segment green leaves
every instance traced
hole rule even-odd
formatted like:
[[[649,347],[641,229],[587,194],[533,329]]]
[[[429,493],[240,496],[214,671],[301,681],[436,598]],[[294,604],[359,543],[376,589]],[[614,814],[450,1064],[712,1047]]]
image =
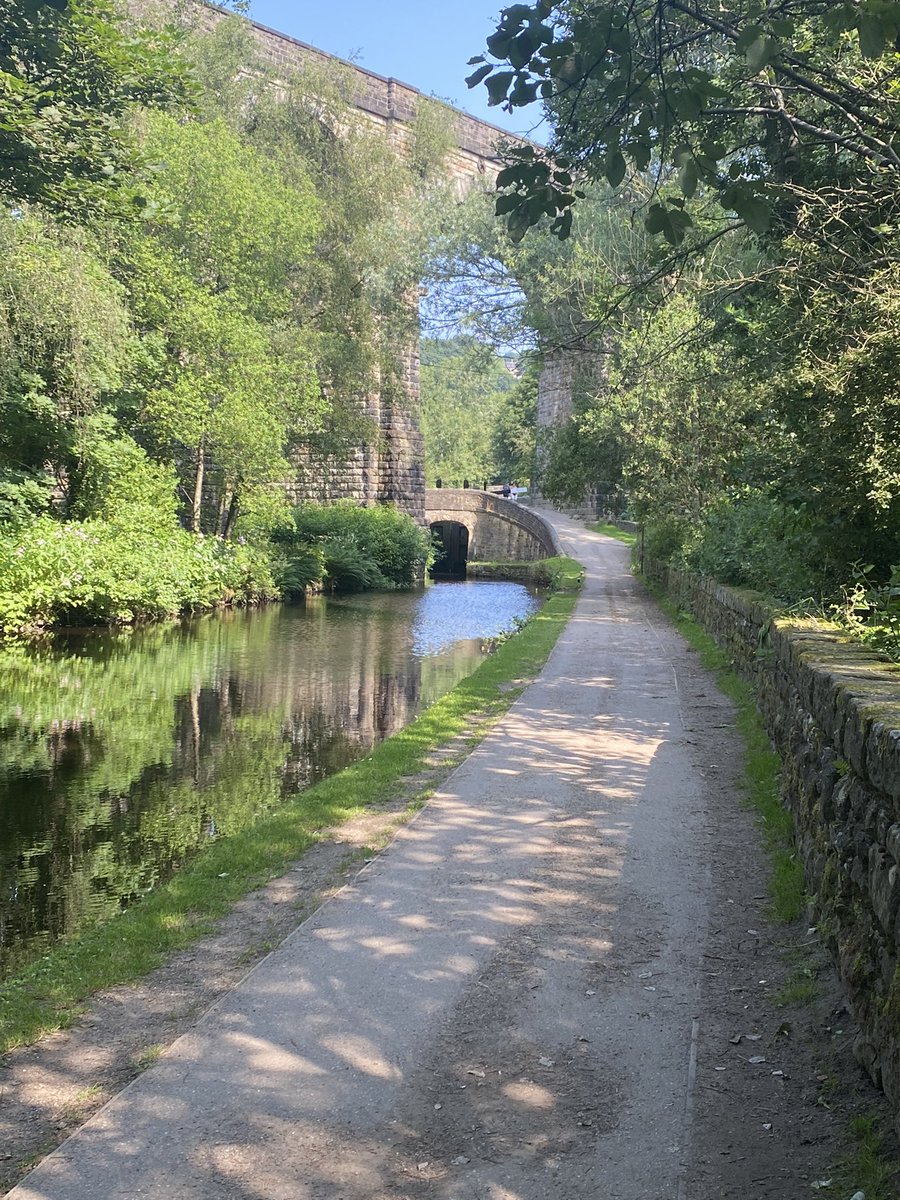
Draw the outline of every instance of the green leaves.
[[[753,0],[735,0],[726,13],[715,0],[700,0],[689,6],[678,0],[604,0],[592,5],[556,5],[548,22],[545,5],[515,5],[505,11],[487,46],[496,63],[483,56],[469,82],[486,84],[491,102],[513,108],[543,99],[554,134],[551,151],[570,155],[581,163],[586,178],[622,188],[630,165],[640,174],[655,166],[663,180],[674,167],[683,199],[730,192],[724,204],[758,234],[770,227],[772,199],[824,151],[900,170],[900,110],[893,78],[875,74],[862,62],[896,54],[900,32],[900,0],[849,0],[823,5],[820,0],[795,0],[786,8]],[[557,231],[569,227],[560,220],[565,206],[552,209],[558,197],[530,200],[548,184],[538,177],[516,184],[522,200],[515,206],[515,236],[536,217],[551,214]],[[665,202],[649,223],[666,239],[679,238],[683,218],[664,219]]]
[[[580,193],[573,189],[573,177],[564,158],[557,162],[531,145],[512,148],[508,153],[508,165],[499,172],[497,178],[497,189],[514,189],[498,196],[495,208],[496,215],[506,217],[508,234],[514,243],[520,242],[529,229],[546,217],[552,218],[551,231],[563,237],[567,236],[571,226],[570,208]]]
[[[772,212],[770,203],[757,191],[755,185],[746,183],[736,183],[729,186],[722,191],[722,203],[725,208],[733,210],[742,221],[755,233],[760,234],[767,232],[771,222]]]
[[[126,214],[130,201],[129,178],[138,160],[128,127],[130,111],[136,106],[178,106],[190,100],[192,89],[183,67],[174,54],[177,38],[172,30],[153,33],[127,31],[109,0],[83,0],[71,5],[61,0],[29,0],[27,4],[5,5],[0,46],[0,159],[5,164],[0,183],[0,195],[7,203],[36,202],[69,219],[111,209]]]
[[[493,69],[490,64],[482,64],[478,69],[465,79],[466,84],[470,89],[476,87]]]
[[[506,99],[509,88],[514,78],[514,72],[510,71],[496,72],[488,78],[486,84],[488,92],[488,102],[490,106],[495,106],[501,103]]]
[[[662,234],[670,245],[677,246],[682,242],[687,231],[692,226],[692,220],[688,213],[674,202],[667,203],[655,203],[650,206],[645,221],[645,227],[650,234]]]
[[[605,176],[611,187],[618,187],[626,176],[627,166],[624,156],[616,146],[607,151],[604,170]]]

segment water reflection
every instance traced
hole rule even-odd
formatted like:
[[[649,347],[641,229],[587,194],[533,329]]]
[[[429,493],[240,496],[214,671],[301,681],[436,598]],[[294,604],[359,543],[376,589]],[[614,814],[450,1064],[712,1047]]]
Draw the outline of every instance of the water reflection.
[[[50,943],[90,922],[107,918],[165,878],[210,838],[246,828],[289,796],[349,764],[406,723],[476,667],[485,652],[482,639],[509,628],[535,604],[519,584],[487,583],[438,584],[421,593],[373,595],[225,615],[138,631],[60,637],[49,647],[0,653],[0,976],[11,973]]]

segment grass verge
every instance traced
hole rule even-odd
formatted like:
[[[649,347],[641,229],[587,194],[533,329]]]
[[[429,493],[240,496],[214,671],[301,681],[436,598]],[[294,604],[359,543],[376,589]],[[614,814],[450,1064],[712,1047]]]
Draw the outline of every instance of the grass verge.
[[[864,1194],[866,1200],[896,1200],[900,1183],[900,1169],[895,1158],[887,1151],[878,1116],[856,1116],[851,1120],[850,1130],[855,1146],[848,1158],[837,1166],[833,1183],[837,1185],[834,1190],[849,1195],[859,1192]]]
[[[645,584],[671,618],[680,632],[697,652],[703,665],[713,673],[719,689],[733,701],[737,712],[737,727],[745,742],[744,786],[748,803],[756,811],[772,866],[772,873],[769,885],[771,911],[775,919],[788,924],[804,912],[807,900],[802,868],[795,850],[793,817],[780,800],[781,758],[771,747],[768,735],[757,707],[753,687],[734,671],[727,656],[691,615],[678,608],[659,587],[645,580]]]
[[[429,755],[463,732],[474,719],[481,719],[480,736],[512,704],[528,680],[540,671],[574,607],[584,571],[573,559],[556,559],[552,570],[558,588],[516,636],[507,640],[467,678],[405,728],[360,761],[302,793],[247,832],[217,842],[163,886],[113,921],[94,927],[61,944],[0,987],[0,1054],[72,1023],[87,998],[96,991],[132,981],[156,968],[166,956],[204,935],[245,894],[287,870],[322,832],[393,796],[401,778],[421,771]]]
[[[597,522],[586,524],[588,530],[608,536],[632,546],[636,544],[638,537],[636,533],[625,531],[612,524],[603,522]]]

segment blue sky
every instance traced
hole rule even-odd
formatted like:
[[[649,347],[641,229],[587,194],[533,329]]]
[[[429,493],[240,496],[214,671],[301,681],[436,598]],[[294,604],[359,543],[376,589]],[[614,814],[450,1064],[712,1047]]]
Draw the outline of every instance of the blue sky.
[[[469,58],[483,52],[486,38],[496,27],[496,16],[511,0],[382,0],[381,4],[370,0],[251,0],[251,18],[338,57],[352,60],[379,75],[391,76],[411,85],[428,95],[435,95],[476,116],[515,133],[529,134],[540,118],[538,105],[510,116],[498,108],[488,108],[483,84],[469,92],[463,79],[474,69],[466,65]]]

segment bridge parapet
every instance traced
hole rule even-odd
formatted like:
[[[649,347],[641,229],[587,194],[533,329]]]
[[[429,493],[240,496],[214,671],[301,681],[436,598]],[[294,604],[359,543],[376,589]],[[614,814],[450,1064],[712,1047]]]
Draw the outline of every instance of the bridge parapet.
[[[477,489],[426,489],[425,498],[426,521],[431,525],[452,522],[465,526],[469,536],[469,559],[484,561],[534,561],[561,554],[562,550],[555,530],[540,515],[516,502]]]

